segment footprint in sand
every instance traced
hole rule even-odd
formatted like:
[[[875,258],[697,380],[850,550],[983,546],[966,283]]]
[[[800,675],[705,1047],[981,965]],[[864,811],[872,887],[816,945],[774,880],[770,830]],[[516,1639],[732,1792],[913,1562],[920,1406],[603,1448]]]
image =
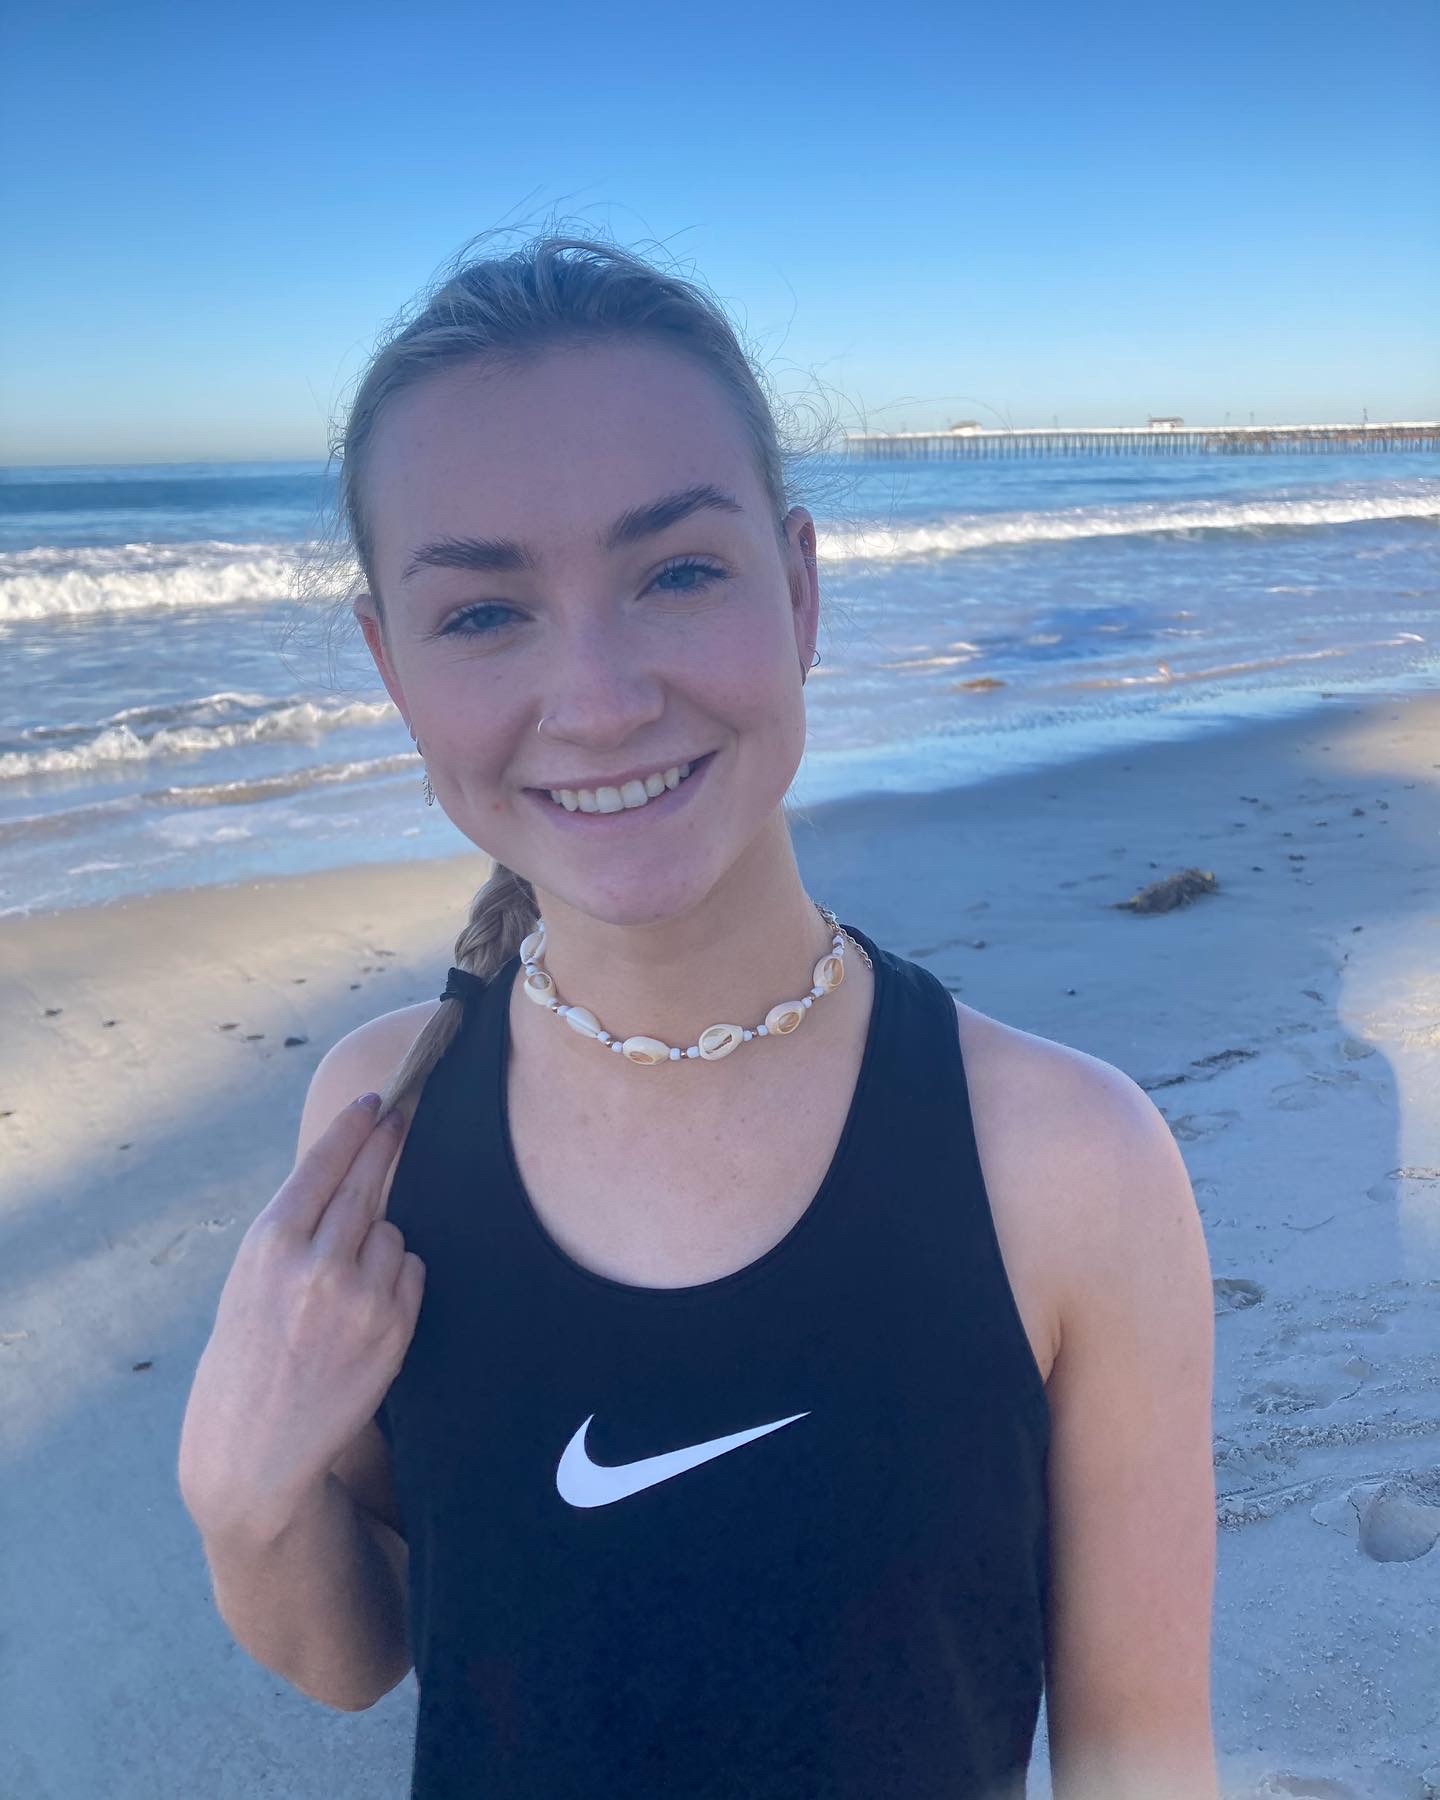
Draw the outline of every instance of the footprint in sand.
[[[1276,1334],[1276,1343],[1287,1346],[1309,1339],[1316,1339],[1315,1348],[1322,1348],[1326,1340],[1338,1333],[1349,1334],[1382,1335],[1391,1331],[1391,1325],[1372,1306],[1362,1311],[1338,1309],[1329,1316],[1312,1322],[1282,1326]]]
[[[1329,1097],[1324,1091],[1327,1087],[1351,1086],[1364,1079],[1356,1070],[1317,1070],[1310,1073],[1302,1081],[1284,1084],[1271,1090],[1270,1103],[1280,1110],[1308,1110],[1326,1103]]]
[[[186,1238],[194,1231],[199,1230],[213,1233],[225,1230],[234,1222],[232,1217],[203,1220],[186,1226],[150,1258],[151,1263],[157,1267],[166,1265],[184,1254]]]
[[[1258,1283],[1242,1278],[1214,1278],[1212,1282],[1216,1314],[1243,1310],[1256,1304],[1263,1299],[1265,1290]]]
[[[1400,1167],[1388,1172],[1366,1190],[1367,1198],[1382,1203],[1393,1202],[1403,1204],[1424,1199],[1429,1203],[1429,1190],[1409,1185],[1440,1181],[1440,1168],[1425,1166]]]
[[[1338,1373],[1330,1379],[1293,1381],[1272,1379],[1262,1382],[1255,1388],[1241,1395],[1242,1402],[1260,1415],[1292,1414],[1330,1405],[1357,1392],[1364,1381]]]
[[[1379,1480],[1362,1482],[1312,1508],[1312,1519],[1355,1538],[1359,1552],[1378,1562],[1414,1561],[1430,1553],[1440,1541],[1440,1465]]]
[[[1275,1773],[1264,1776],[1256,1786],[1240,1793],[1227,1796],[1226,1800],[1306,1800],[1362,1800],[1358,1790],[1343,1781],[1323,1775],[1306,1776],[1289,1773]]]
[[[1168,1121],[1173,1135],[1179,1142],[1190,1142],[1217,1134],[1241,1115],[1232,1109],[1206,1113],[1186,1113]]]

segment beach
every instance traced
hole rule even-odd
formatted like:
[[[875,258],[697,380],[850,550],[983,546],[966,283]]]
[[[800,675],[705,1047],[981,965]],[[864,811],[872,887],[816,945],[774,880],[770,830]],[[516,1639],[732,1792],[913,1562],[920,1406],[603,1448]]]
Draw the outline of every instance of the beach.
[[[852,795],[796,813],[793,836],[809,892],[887,947],[923,963],[980,1012],[1110,1061],[1145,1088],[1176,1134],[1204,1221],[1216,1290],[1215,1443],[1219,1556],[1213,1660],[1216,1739],[1226,1800],[1281,1794],[1421,1799],[1440,1792],[1440,783],[1440,696],[1338,693],[1301,712],[1183,741],[1127,746],[950,790]],[[240,1235],[289,1170],[309,1073],[336,1039],[375,1014],[438,993],[485,858],[477,851],[164,891],[0,920],[4,1052],[0,1099],[0,1341],[7,1599],[0,1664],[0,1794],[4,1800],[389,1799],[407,1790],[414,1676],[368,1713],[338,1714],[304,1699],[236,1647],[214,1609],[200,1543],[176,1490],[173,1465],[187,1389]],[[1168,912],[1121,905],[1149,883],[1193,867],[1213,873],[1215,888]],[[1042,1714],[1029,1793],[1049,1794]]]

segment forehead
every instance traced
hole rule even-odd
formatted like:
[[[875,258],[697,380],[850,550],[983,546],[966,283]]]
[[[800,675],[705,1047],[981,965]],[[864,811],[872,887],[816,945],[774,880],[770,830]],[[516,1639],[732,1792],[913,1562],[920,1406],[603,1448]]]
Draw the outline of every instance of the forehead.
[[[598,534],[624,511],[681,487],[706,481],[730,491],[760,520],[768,506],[737,408],[717,379],[690,359],[657,345],[610,343],[564,348],[513,369],[462,363],[427,378],[388,402],[371,443],[365,494],[380,585],[393,591],[398,570],[413,546],[449,533],[513,537],[532,543],[539,555],[597,543]]]

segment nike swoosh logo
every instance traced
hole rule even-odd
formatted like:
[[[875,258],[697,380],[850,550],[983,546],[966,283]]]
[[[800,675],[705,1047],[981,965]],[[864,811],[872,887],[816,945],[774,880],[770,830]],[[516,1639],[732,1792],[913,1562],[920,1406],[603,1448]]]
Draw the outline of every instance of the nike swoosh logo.
[[[556,1473],[556,1484],[561,1497],[574,1506],[587,1508],[612,1503],[673,1477],[808,1415],[800,1413],[759,1426],[620,1465],[599,1465],[591,1459],[584,1444],[593,1413],[577,1429],[560,1457]]]

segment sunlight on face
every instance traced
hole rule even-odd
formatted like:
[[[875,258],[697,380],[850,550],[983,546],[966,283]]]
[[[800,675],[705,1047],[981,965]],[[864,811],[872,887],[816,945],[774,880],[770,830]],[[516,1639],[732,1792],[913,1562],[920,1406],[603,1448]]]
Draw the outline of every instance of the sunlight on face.
[[[362,608],[362,625],[388,688],[421,743],[438,802],[471,841],[567,904],[614,923],[646,923],[682,910],[706,894],[775,815],[801,761],[805,731],[802,677],[818,625],[813,523],[802,507],[791,510],[783,544],[738,415],[723,388],[703,368],[664,347],[630,342],[566,348],[516,371],[451,368],[396,397],[379,420],[366,482],[377,578],[387,613],[384,640]],[[548,787],[596,787],[614,777],[692,761],[714,758],[666,803],[608,817],[570,815],[547,796]],[[674,494],[684,497],[660,518],[644,510]]]

